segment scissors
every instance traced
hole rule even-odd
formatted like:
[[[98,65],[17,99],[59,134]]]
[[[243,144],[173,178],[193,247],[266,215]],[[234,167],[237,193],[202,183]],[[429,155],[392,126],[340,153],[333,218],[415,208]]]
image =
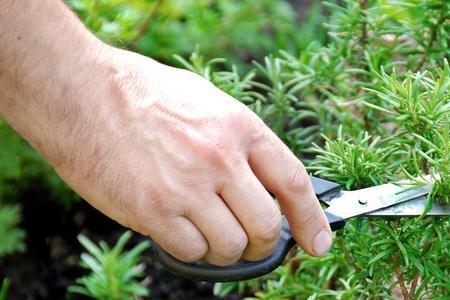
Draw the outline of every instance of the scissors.
[[[348,219],[359,216],[393,218],[422,215],[427,206],[427,195],[432,189],[432,184],[426,184],[412,188],[406,184],[399,185],[390,183],[352,191],[342,191],[340,184],[310,176],[313,187],[317,197],[328,206],[324,211],[332,230],[335,231],[343,228]],[[176,275],[194,280],[214,282],[221,282],[245,280],[259,277],[272,271],[281,264],[289,251],[296,243],[292,235],[286,218],[284,216],[279,240],[273,252],[267,257],[261,260],[248,262],[244,261],[228,266],[222,267],[199,262],[191,263],[182,262],[163,250],[158,244],[153,243],[153,250],[156,257],[166,269]],[[443,216],[450,215],[450,205],[435,203],[431,209],[425,214],[428,216]]]

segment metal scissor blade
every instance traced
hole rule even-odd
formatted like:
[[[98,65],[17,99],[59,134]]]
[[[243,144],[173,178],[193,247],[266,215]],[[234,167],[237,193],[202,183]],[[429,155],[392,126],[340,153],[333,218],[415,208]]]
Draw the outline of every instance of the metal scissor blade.
[[[412,188],[405,185],[386,184],[353,191],[343,191],[340,195],[329,202],[329,206],[326,211],[346,219],[361,215],[365,215],[372,212],[418,198],[422,196],[426,196],[432,189],[432,185],[424,185],[416,188]]]
[[[364,216],[378,217],[398,217],[419,216],[423,213],[426,207],[427,203],[427,196],[423,196],[412,200],[395,205],[375,211],[364,214]],[[429,216],[450,216],[450,204],[446,205],[435,202],[430,210],[426,215]]]

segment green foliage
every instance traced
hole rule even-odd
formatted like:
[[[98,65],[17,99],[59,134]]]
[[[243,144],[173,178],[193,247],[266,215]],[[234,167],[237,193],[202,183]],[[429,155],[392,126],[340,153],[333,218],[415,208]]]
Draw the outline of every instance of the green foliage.
[[[140,52],[151,57],[165,61],[172,61],[172,53],[187,55],[193,51],[196,45],[200,45],[207,57],[226,57],[236,62],[247,60],[252,57],[260,57],[269,52],[273,52],[279,49],[290,49],[294,50],[302,47],[314,39],[324,41],[324,30],[316,30],[323,19],[318,5],[314,5],[312,13],[307,16],[302,36],[297,34],[296,17],[293,10],[288,1],[254,0],[235,1],[225,0],[214,1],[210,0],[135,0],[131,1],[117,0],[103,0],[99,1],[79,0],[69,0],[70,4],[89,28],[108,41]]]
[[[408,177],[412,178],[410,172],[417,175],[424,173],[430,173],[436,182],[430,197],[439,199],[442,203],[449,203],[448,188],[450,182],[448,177],[450,159],[449,138],[450,94],[448,90],[450,83],[450,70],[447,60],[442,68],[438,68],[433,72],[426,72],[413,74],[409,72],[403,75],[404,79],[399,81],[395,72],[390,76],[383,72],[377,75],[380,79],[378,90],[365,89],[378,97],[379,104],[364,103],[369,107],[382,113],[385,117],[387,122],[392,122],[397,126],[390,132],[394,137],[393,141],[398,152],[403,154],[406,159],[403,163],[405,171]]]
[[[449,129],[450,125],[448,119],[444,128],[435,128],[431,130],[433,141],[432,142],[417,134],[413,134],[419,143],[423,143],[428,149],[426,153],[421,149],[416,149],[419,157],[423,158],[425,163],[434,183],[433,189],[430,195],[431,199],[437,198],[441,203],[450,204],[450,194],[449,196],[450,188],[450,131]],[[420,173],[419,169],[416,173]],[[417,163],[415,165],[417,168]]]
[[[25,141],[12,129],[0,119],[0,202],[13,202],[17,200],[19,192],[38,182],[41,185],[48,189],[52,197],[57,199],[67,207],[79,198],[71,190],[58,176],[47,162]]]
[[[133,300],[137,297],[148,296],[149,292],[144,281],[137,281],[138,278],[143,277],[144,273],[144,265],[139,262],[141,253],[150,246],[148,241],[141,242],[132,249],[128,251],[124,250],[125,245],[132,235],[130,231],[126,231],[119,239],[115,246],[111,249],[105,242],[101,241],[98,246],[82,235],[78,235],[78,240],[88,252],[81,255],[81,261],[80,265],[84,268],[88,269],[91,273],[76,280],[76,285],[72,285],[68,289],[69,292],[82,294],[100,300]]]
[[[21,215],[20,206],[16,205],[2,205],[0,202],[0,257],[16,252],[24,252],[26,248],[24,241],[25,237],[25,232],[17,226],[21,219]]]
[[[366,132],[359,134],[355,139],[344,139],[342,132],[342,127],[340,127],[337,137],[332,140],[324,135],[325,143],[324,149],[315,144],[314,150],[318,153],[315,159],[310,165],[309,170],[315,171],[315,175],[325,177],[335,182],[341,183],[347,189],[357,189],[377,185],[384,183],[388,179],[395,180],[393,175],[399,167],[392,158],[395,148],[391,146],[383,146],[379,137],[374,139]]]
[[[69,0],[68,3],[77,13],[83,21],[85,25],[99,35],[103,39],[115,44],[122,44],[126,43],[132,39],[136,33],[136,29],[145,17],[148,11],[152,11],[158,1],[135,0],[131,1],[117,0],[102,0],[98,1],[82,0]]]
[[[4,123],[0,119],[0,140],[2,144],[0,147],[0,201],[6,198],[15,192],[15,185],[9,183],[20,177],[20,159],[18,154],[20,147],[20,137],[12,132],[12,130]]]
[[[399,81],[395,72],[389,76],[382,70],[381,75],[376,74],[380,79],[376,90],[368,88],[366,90],[378,96],[380,103],[376,105],[366,102],[365,104],[386,114],[387,116],[395,118],[394,122],[397,123],[401,133],[413,133],[426,136],[434,129],[439,129],[448,118],[450,110],[450,94],[447,92],[450,85],[450,69],[446,61],[443,69],[436,69],[437,78],[430,72],[418,73],[416,74],[406,73],[404,80]]]
[[[5,278],[2,283],[1,287],[0,288],[0,300],[6,300],[7,295],[9,287],[9,280],[6,278]]]
[[[449,204],[450,168],[450,76],[446,44],[450,28],[446,1],[365,1],[347,0],[342,6],[326,3],[332,13],[326,25],[329,29],[330,43],[325,46],[312,42],[296,56],[286,51],[266,57],[263,64],[255,62],[255,68],[243,74],[236,66],[224,71],[224,59],[207,61],[198,53],[194,53],[189,61],[179,59],[183,66],[200,74],[253,109],[308,166],[309,170],[322,177],[336,181],[349,189],[357,189],[403,178],[413,178],[430,174],[435,183],[430,199],[430,206],[434,200]],[[400,297],[405,299],[442,298],[449,294],[450,241],[449,218],[426,218],[386,220],[360,218],[349,222],[345,229],[337,233],[332,252],[321,258],[311,258],[299,250],[293,253],[284,265],[268,276],[245,282],[217,284],[214,293],[222,296],[233,290],[251,294],[258,299],[362,299],[369,298],[392,299]]]

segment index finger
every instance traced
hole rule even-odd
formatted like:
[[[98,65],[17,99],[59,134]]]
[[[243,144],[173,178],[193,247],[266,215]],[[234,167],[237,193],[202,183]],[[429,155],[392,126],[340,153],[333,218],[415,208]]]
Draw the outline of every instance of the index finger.
[[[304,251],[312,255],[319,256],[324,254],[330,249],[332,241],[331,230],[326,217],[315,194],[307,172],[303,165],[299,160],[277,136],[267,127],[263,126],[262,131],[255,140],[252,141],[249,154],[249,163],[254,173],[267,189],[275,195],[281,206],[283,211],[287,218],[294,238]]]

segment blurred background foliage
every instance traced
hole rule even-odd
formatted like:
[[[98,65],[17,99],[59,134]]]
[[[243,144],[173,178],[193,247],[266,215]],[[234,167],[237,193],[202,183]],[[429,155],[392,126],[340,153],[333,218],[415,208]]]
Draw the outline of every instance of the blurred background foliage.
[[[185,56],[194,51],[197,44],[208,57],[224,57],[233,62],[246,62],[281,49],[294,51],[306,46],[312,39],[324,42],[326,32],[319,27],[324,18],[319,12],[320,4],[314,4],[311,11],[302,12],[302,17],[308,16],[300,35],[296,14],[288,1],[254,0],[231,1],[225,0],[139,0],[132,1],[118,0],[102,0],[98,1],[80,0],[69,0],[70,4],[90,28],[105,40],[122,47],[130,49],[166,62],[173,62],[173,54]]]
[[[107,42],[198,73],[255,111],[316,175],[337,181],[350,189],[361,188],[402,178],[432,174],[437,181],[430,198],[430,206],[435,200],[450,203],[450,92],[450,68],[446,62],[450,57],[450,2],[445,0],[350,0],[325,2],[252,0],[131,0],[68,0],[67,2],[92,31]],[[284,265],[268,276],[251,281],[216,285],[215,294],[223,296],[234,290],[257,299],[432,299],[447,299],[450,288],[450,247],[449,218],[423,218],[395,220],[371,220],[360,218],[350,222],[346,228],[336,234],[335,244],[331,252],[322,258],[313,258],[300,251],[293,251]],[[19,191],[39,185],[49,190],[68,209],[78,199],[34,150],[0,120],[0,226],[16,227],[20,219],[20,205],[16,200]],[[26,233],[10,229],[18,247],[12,248],[23,252],[26,247],[20,246]],[[2,222],[2,211],[13,216]]]

